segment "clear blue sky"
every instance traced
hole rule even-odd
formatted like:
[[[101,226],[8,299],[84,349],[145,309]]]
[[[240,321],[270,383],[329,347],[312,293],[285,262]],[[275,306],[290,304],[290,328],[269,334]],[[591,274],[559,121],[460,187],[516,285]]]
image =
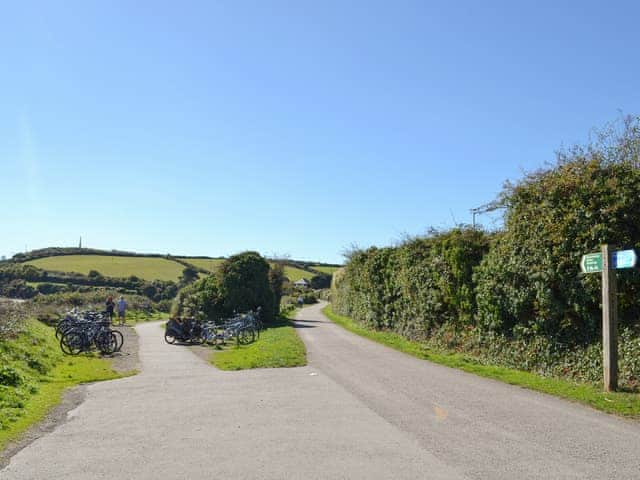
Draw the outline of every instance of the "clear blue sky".
[[[345,246],[387,245],[402,236],[471,221],[470,209],[493,199],[506,181],[545,164],[560,146],[586,141],[590,130],[624,114],[640,114],[639,2],[609,2],[287,1],[177,2],[6,2],[0,18],[0,255],[45,246],[72,246],[82,234],[86,246],[179,254],[225,255],[248,249],[338,263]]]

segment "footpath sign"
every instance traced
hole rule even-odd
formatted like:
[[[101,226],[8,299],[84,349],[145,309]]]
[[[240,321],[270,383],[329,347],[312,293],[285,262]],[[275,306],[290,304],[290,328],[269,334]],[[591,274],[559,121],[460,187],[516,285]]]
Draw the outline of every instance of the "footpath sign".
[[[602,295],[603,343],[604,391],[616,391],[618,382],[618,351],[617,328],[617,282],[615,270],[635,267],[637,263],[637,256],[635,250],[623,250],[612,252],[609,245],[602,245],[601,252],[592,253],[583,255],[580,264],[583,273],[602,272]]]
[[[634,268],[637,264],[637,256],[635,250],[623,250],[612,252],[611,268],[618,269]],[[583,273],[594,273],[603,271],[603,257],[601,252],[597,252],[583,255],[580,263],[581,269]]]
[[[602,271],[602,254],[598,252],[599,253],[592,253],[583,255],[580,263],[581,269],[583,273],[594,273]]]

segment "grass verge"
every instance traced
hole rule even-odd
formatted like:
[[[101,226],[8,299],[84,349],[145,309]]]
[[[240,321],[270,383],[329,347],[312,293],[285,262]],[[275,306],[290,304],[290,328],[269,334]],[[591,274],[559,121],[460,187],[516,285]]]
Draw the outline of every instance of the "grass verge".
[[[273,368],[306,366],[306,348],[289,320],[281,317],[277,322],[269,326],[254,343],[237,347],[234,342],[220,350],[215,351],[211,354],[210,361],[213,365],[222,370],[239,370],[257,368]]]
[[[134,373],[119,374],[113,370],[109,361],[90,354],[73,357],[64,356],[60,350],[55,338],[53,329],[35,320],[29,320],[24,331],[18,338],[0,341],[0,450],[35,423],[43,419],[48,412],[59,402],[65,389],[78,384],[124,377]]]
[[[450,353],[434,352],[417,342],[410,341],[395,333],[370,330],[358,324],[351,319],[334,313],[329,305],[323,309],[323,313],[335,323],[356,334],[421,359],[458,369],[484,377],[498,380],[510,384],[553,395],[562,398],[584,404],[605,412],[630,417],[640,418],[640,395],[636,393],[618,392],[605,393],[598,386],[587,384],[579,384],[562,379],[542,377],[533,373],[495,366],[481,364],[472,357],[457,353]]]

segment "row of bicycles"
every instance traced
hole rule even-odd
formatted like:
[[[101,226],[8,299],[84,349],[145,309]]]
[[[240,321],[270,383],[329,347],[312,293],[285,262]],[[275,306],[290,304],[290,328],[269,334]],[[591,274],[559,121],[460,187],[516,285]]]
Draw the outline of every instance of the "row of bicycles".
[[[230,341],[235,341],[237,345],[252,343],[258,339],[263,326],[261,319],[261,310],[259,306],[257,309],[244,313],[236,313],[230,318],[218,323],[213,321],[199,322],[190,318],[172,319],[167,323],[164,340],[171,345],[177,342],[183,343],[198,344],[223,345]]]
[[[76,355],[96,349],[101,353],[107,355],[120,351],[124,343],[124,337],[119,330],[111,329],[111,319],[106,312],[72,310],[66,313],[56,326],[55,334],[61,349],[65,354]]]

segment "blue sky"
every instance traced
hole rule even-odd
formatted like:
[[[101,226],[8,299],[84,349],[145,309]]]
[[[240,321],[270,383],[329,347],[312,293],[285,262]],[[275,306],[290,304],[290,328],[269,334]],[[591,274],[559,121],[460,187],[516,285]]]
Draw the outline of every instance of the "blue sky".
[[[44,246],[72,246],[82,234],[86,246],[178,254],[225,255],[244,250],[331,262],[342,262],[341,252],[350,245],[386,245],[406,234],[421,234],[429,227],[445,228],[471,220],[469,209],[494,199],[504,182],[553,160],[559,146],[586,142],[590,131],[624,114],[640,114],[638,31],[638,2],[591,2],[265,1],[212,2],[8,2],[0,16],[0,256]]]

